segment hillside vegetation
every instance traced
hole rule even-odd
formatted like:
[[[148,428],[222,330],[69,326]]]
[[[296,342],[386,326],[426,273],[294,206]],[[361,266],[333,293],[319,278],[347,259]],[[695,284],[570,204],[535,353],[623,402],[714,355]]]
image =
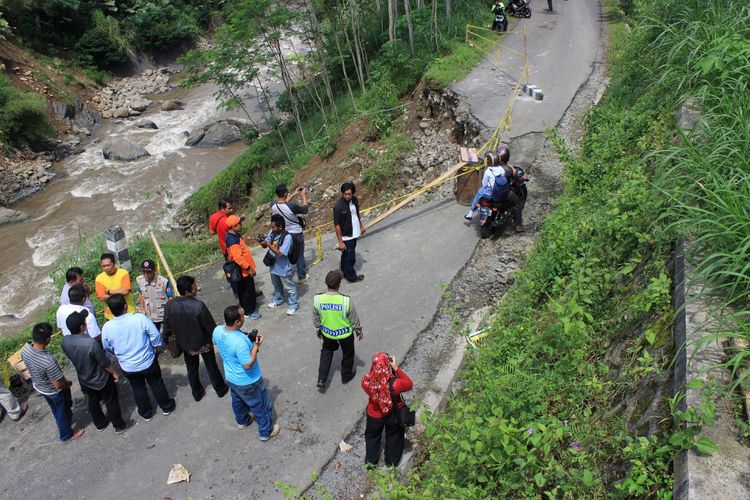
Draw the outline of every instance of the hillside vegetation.
[[[451,400],[444,414],[427,422],[426,449],[405,483],[381,477],[380,488],[390,498],[575,498],[628,497],[671,498],[673,485],[672,462],[678,451],[694,447],[707,454],[715,450],[713,443],[699,436],[701,426],[713,423],[713,405],[679,411],[676,406],[682,396],[668,397],[673,353],[671,294],[671,249],[676,238],[686,235],[692,243],[692,260],[710,288],[723,302],[745,307],[748,295],[748,158],[750,154],[748,83],[750,76],[750,6],[743,0],[634,0],[608,3],[612,25],[610,68],[612,83],[600,104],[588,113],[586,136],[577,155],[553,137],[565,162],[565,189],[553,214],[548,218],[523,271],[495,314],[490,334],[461,374],[466,389]],[[677,128],[676,111],[688,99],[704,111],[701,121],[688,136]],[[726,329],[727,333],[748,338],[747,321]]]

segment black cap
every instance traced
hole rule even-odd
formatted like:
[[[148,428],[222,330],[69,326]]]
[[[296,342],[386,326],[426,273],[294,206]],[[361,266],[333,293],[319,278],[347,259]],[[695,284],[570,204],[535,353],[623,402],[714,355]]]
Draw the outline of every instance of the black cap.
[[[81,326],[86,324],[86,319],[88,315],[88,310],[83,309],[80,311],[74,312],[69,315],[66,320],[66,325],[72,334],[77,334],[81,332]]]

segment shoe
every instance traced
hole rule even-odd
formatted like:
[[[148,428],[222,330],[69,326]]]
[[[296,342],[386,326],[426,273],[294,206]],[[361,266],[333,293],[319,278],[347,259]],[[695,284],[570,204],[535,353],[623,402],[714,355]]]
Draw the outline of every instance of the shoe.
[[[514,226],[514,231],[517,233],[522,233],[526,231],[526,230],[525,226],[521,224],[522,225],[518,225]]]
[[[224,386],[224,388],[220,391],[216,391],[217,396],[220,398],[224,397],[229,391],[229,390],[228,386]]]
[[[342,376],[342,384],[346,384],[356,377],[356,372],[356,368],[355,368],[350,376],[346,377],[346,378]]]
[[[263,296],[264,292],[261,290],[256,290],[255,295],[256,297],[260,297]]]
[[[325,388],[326,384],[326,381],[321,379],[320,378],[317,382],[317,388],[321,389]]]
[[[115,429],[115,434],[118,435],[122,434],[136,425],[138,423],[134,420],[129,420],[125,425],[125,426],[119,429]]]
[[[253,422],[253,417],[252,415],[248,415],[249,417],[249,419],[247,423],[245,424],[237,424],[237,428],[240,429],[244,429],[251,425]]]
[[[246,320],[250,319],[254,320],[258,320],[263,316],[257,311],[254,312],[248,315],[244,315],[244,316]]]
[[[294,316],[297,310],[296,308],[289,308],[286,313],[289,316]]]
[[[274,424],[274,425],[271,432],[269,436],[265,437],[260,437],[259,439],[264,442],[269,440],[269,439],[274,437],[279,434],[281,429],[279,425],[278,424]]]
[[[64,442],[67,442],[75,440],[79,438],[84,434],[85,430],[85,429],[80,428],[75,430],[72,436],[67,440]]]
[[[146,422],[150,422],[153,418],[153,413],[151,416],[147,417],[141,416],[142,419]]]
[[[272,302],[266,305],[268,306],[266,307],[273,308],[277,307],[282,304],[281,303]]]
[[[306,276],[297,279],[297,283],[303,283],[307,281],[309,277],[308,275],[304,275]]]
[[[25,415],[28,410],[28,402],[24,402],[20,404],[20,409],[19,414],[17,418],[10,418],[14,421],[17,422]]]
[[[171,402],[173,405],[172,409],[168,410],[169,411],[162,410],[163,415],[167,416],[174,412],[174,411],[176,408],[176,402],[173,397],[171,400]]]
[[[473,210],[469,210],[464,217],[465,220],[471,221],[473,218],[474,212]]]
[[[98,427],[96,428],[97,432],[101,432],[105,430],[108,426],[110,422],[108,419],[107,422],[100,428]]]
[[[193,397],[196,402],[198,402],[204,397],[206,393],[205,390],[200,390],[202,391],[198,394],[193,394]]]

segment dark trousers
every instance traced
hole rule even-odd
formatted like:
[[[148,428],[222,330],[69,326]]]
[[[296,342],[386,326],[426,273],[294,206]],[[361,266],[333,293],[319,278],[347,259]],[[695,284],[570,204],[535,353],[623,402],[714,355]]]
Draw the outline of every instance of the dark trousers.
[[[220,371],[216,359],[213,349],[208,352],[202,353],[199,355],[191,355],[184,351],[184,359],[187,370],[187,374],[193,397],[197,400],[201,399],[205,392],[204,387],[200,380],[199,367],[200,361],[200,357],[202,357],[212,385],[216,393],[221,397],[227,392],[228,388]]]
[[[524,201],[512,190],[508,194],[507,200],[510,202],[513,208],[514,225],[522,225],[522,217],[524,205]]]
[[[246,276],[238,284],[238,296],[240,305],[246,315],[249,315],[255,311],[257,306],[254,278],[250,276]]]
[[[62,441],[67,441],[73,436],[72,425],[72,397],[70,388],[66,387],[53,395],[44,395],[44,397],[50,407],[59,431],[59,439]]]
[[[346,248],[341,254],[340,268],[346,279],[351,282],[357,281],[357,274],[354,268],[356,260],[356,249],[357,239],[344,241],[344,243]]]
[[[548,4],[549,11],[553,11],[553,0],[547,0]]]
[[[229,284],[236,299],[237,298],[239,297],[239,288],[238,283],[234,282],[228,278],[227,277],[227,281]],[[224,253],[225,260],[229,261],[228,254]]]
[[[342,380],[347,381],[351,380],[355,373],[353,369],[355,349],[354,348],[354,333],[347,338],[339,340],[335,340],[324,337],[320,356],[318,380],[323,381],[327,380],[331,365],[334,353],[340,345],[342,350],[343,357],[341,367]]]
[[[146,387],[147,382],[160,408],[165,412],[169,412],[173,411],[176,405],[175,400],[170,398],[166,387],[163,380],[158,360],[155,358],[151,366],[144,370],[136,372],[128,372],[123,370],[124,374],[129,380],[137,407],[140,416],[147,419],[153,416],[153,408]]]
[[[107,382],[104,387],[98,390],[81,385],[81,390],[87,397],[88,407],[95,427],[100,430],[104,428],[108,425],[109,420],[117,431],[125,427],[126,424],[122,417],[118,397],[118,392],[117,387],[112,376],[110,375]],[[106,417],[101,408],[101,402],[105,405],[107,412]]]
[[[385,429],[385,462],[386,466],[397,466],[401,459],[404,446],[404,429],[397,420],[394,411],[382,418],[374,418],[367,414],[365,433],[366,447],[366,464],[376,466],[379,462],[381,451],[381,442],[383,430]]]

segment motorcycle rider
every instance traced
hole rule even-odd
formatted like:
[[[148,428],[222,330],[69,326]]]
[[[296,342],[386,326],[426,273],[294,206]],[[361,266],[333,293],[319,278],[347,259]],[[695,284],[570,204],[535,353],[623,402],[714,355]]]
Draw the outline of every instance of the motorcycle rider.
[[[515,167],[508,164],[510,157],[510,149],[504,146],[497,150],[499,157],[500,165],[487,167],[485,170],[482,181],[482,185],[477,192],[465,217],[466,220],[471,221],[480,199],[483,197],[492,199],[492,193],[495,182],[507,183],[514,177],[518,175],[525,177],[521,170],[517,171]],[[508,191],[505,200],[493,200],[495,202],[506,201],[512,205],[514,218],[514,228],[516,232],[524,232],[525,228],[522,222],[522,215],[524,202],[512,189]]]
[[[492,10],[493,15],[497,16],[498,15],[504,15],[505,11],[505,7],[504,3],[500,0],[495,0]],[[496,26],[495,27],[495,22],[493,19],[492,29],[495,30]]]

